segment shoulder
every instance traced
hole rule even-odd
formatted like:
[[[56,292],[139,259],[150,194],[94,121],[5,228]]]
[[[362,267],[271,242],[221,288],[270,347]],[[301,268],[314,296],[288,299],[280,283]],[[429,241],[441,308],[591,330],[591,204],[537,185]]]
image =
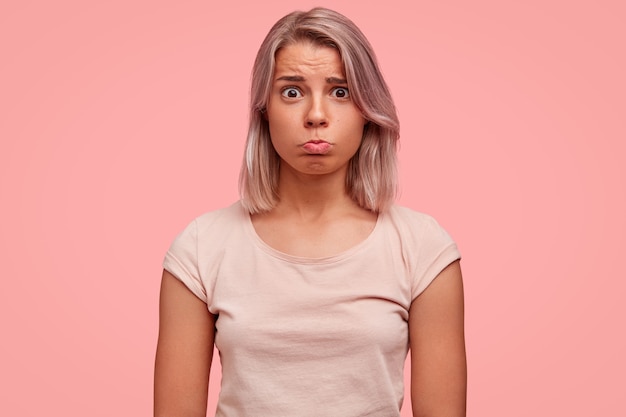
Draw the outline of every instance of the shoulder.
[[[233,225],[246,221],[247,213],[239,201],[237,201],[229,206],[215,210],[207,212],[195,218],[192,223],[197,228],[198,232],[216,231],[222,229],[228,229],[233,227]]]
[[[425,213],[414,210],[403,206],[393,205],[386,214],[392,223],[398,228],[400,232],[406,233],[418,236],[422,236],[432,234],[439,234],[445,231],[435,219],[435,218]]]
[[[386,213],[388,223],[404,246],[412,251],[416,251],[420,253],[427,253],[431,252],[438,253],[449,247],[456,248],[456,244],[448,232],[439,224],[435,218],[430,215],[401,206],[393,205]]]
[[[244,224],[247,213],[238,202],[228,207],[205,213],[197,217],[186,226],[176,237],[166,253],[163,263],[163,267],[188,286],[198,297],[207,302],[209,294],[206,289],[210,286],[220,259],[227,245],[233,246],[232,237],[234,231],[243,229],[237,224]]]
[[[430,215],[399,206],[392,206],[389,210],[387,215],[394,230],[398,236],[402,248],[403,258],[407,264],[413,278],[411,289],[411,300],[415,299],[436,277],[445,267],[454,261],[462,257],[455,242],[443,227]]]
[[[207,212],[196,217],[181,230],[176,237],[173,243],[173,247],[177,246],[196,247],[208,238],[213,242],[217,241],[222,237],[227,236],[237,225],[245,223],[247,213],[238,201],[229,206]]]
[[[416,222],[427,222],[434,221],[433,217],[425,213],[417,211],[407,207],[398,205],[392,205],[388,211],[388,215],[393,218],[400,219],[405,221]]]

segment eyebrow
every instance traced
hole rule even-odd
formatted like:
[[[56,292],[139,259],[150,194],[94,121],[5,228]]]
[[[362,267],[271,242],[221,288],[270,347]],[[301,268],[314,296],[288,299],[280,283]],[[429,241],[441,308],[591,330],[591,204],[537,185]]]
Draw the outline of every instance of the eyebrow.
[[[285,75],[287,76],[282,76],[276,79],[276,81],[281,81],[300,82],[304,82],[305,78],[301,76]],[[347,84],[347,80],[342,78],[336,77],[328,77],[327,79],[326,77],[326,82],[330,84]]]

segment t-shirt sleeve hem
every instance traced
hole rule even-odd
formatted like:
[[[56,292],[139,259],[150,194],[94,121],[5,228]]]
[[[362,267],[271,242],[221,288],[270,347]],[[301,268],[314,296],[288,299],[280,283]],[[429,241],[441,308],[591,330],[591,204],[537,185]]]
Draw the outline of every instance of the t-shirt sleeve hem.
[[[442,271],[449,265],[455,261],[461,259],[461,255],[456,244],[457,243],[451,243],[443,249],[423,275],[417,286],[412,291],[411,301],[415,300],[435,279],[439,274]]]
[[[192,277],[192,275],[172,253],[168,251],[165,256],[163,262],[163,268],[169,272],[180,281],[195,295],[204,302],[207,303],[207,298],[205,290],[199,284],[200,279]]]

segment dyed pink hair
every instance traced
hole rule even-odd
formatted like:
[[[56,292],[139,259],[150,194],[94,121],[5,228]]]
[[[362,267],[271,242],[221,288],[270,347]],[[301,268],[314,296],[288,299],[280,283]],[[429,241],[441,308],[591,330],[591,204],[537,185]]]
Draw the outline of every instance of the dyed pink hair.
[[[272,210],[278,201],[278,182],[280,159],[271,142],[268,123],[263,115],[269,99],[274,71],[276,53],[281,48],[304,40],[323,46],[335,47],[341,56],[352,100],[368,121],[365,127],[360,147],[350,162],[346,179],[346,188],[349,194],[361,207],[378,212],[385,210],[393,203],[397,190],[397,167],[396,158],[399,123],[394,103],[377,63],[372,47],[357,26],[343,15],[325,8],[315,8],[307,12],[293,12],[280,19],[271,29],[259,49],[252,72],[250,111],[250,121],[244,160],[240,174],[240,192],[243,205],[251,214]]]

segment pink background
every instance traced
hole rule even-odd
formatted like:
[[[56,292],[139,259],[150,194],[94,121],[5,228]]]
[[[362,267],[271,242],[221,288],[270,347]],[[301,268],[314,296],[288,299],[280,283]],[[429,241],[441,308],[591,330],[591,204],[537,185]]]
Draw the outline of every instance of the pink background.
[[[0,416],[96,416],[151,415],[152,372],[157,330],[157,309],[161,260],[171,240],[193,217],[237,199],[237,178],[246,128],[249,73],[256,50],[273,21],[290,11],[316,5],[308,1],[238,2],[174,1],[20,1],[0,4],[0,196],[0,251],[3,273],[0,295]],[[434,215],[458,241],[464,255],[469,373],[468,416],[626,416],[623,394],[626,371],[624,332],[626,275],[621,262],[626,248],[626,56],[623,1],[385,1],[378,4],[335,0],[332,7],[352,18],[372,41],[397,104],[402,123],[400,203]],[[210,408],[214,408],[220,372],[215,366]],[[407,403],[402,416],[411,415]]]

